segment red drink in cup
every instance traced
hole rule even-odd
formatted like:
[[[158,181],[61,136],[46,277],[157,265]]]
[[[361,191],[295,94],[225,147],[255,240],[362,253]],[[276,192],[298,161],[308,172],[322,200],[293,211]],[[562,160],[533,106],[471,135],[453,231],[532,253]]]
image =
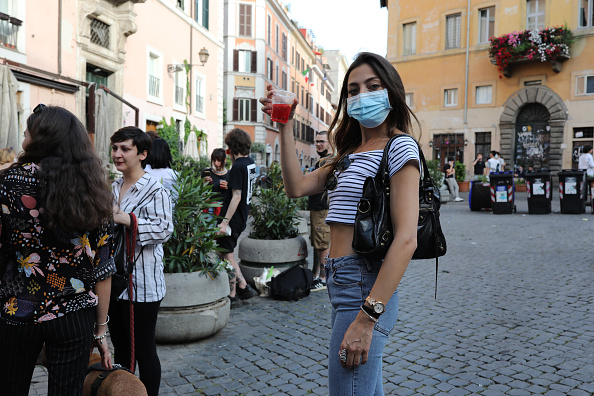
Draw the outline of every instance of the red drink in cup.
[[[272,113],[271,115],[272,121],[280,123],[286,124],[288,121],[293,103],[296,95],[291,92],[279,90],[274,90],[272,98]]]

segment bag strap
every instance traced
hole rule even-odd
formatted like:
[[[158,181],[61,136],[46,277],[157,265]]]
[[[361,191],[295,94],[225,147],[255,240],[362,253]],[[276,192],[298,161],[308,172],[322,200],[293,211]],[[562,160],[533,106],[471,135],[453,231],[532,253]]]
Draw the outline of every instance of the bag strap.
[[[430,174],[423,152],[418,142],[413,137],[413,139],[417,145],[421,164],[421,169],[419,191],[420,194],[425,194],[426,189],[430,188],[435,186]],[[388,172],[384,171],[387,165],[387,155],[390,144],[396,138],[402,136],[412,136],[405,134],[397,134],[391,138],[385,147],[383,156],[376,177],[380,176],[380,169],[384,174],[384,186],[389,184],[389,179]],[[431,221],[433,222],[434,238],[436,268],[435,279],[435,286],[434,297],[436,300],[437,293],[438,271],[438,237],[436,228],[437,220],[435,212],[432,212]],[[431,198],[435,200],[435,197]]]

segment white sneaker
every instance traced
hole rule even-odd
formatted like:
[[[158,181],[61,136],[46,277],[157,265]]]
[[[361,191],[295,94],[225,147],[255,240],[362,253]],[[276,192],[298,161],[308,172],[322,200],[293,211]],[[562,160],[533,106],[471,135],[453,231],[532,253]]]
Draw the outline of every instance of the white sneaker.
[[[315,278],[311,287],[310,290],[314,291],[321,290],[325,290],[326,288],[326,284],[325,280],[319,278]]]
[[[458,197],[454,199],[455,202],[459,202],[463,201],[463,199],[459,197]]]

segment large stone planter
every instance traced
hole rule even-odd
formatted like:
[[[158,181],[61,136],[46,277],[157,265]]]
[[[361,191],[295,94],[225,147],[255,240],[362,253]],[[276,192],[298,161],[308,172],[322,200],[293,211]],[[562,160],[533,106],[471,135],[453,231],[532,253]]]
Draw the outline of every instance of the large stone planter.
[[[239,244],[238,256],[240,260],[239,266],[245,279],[250,285],[254,286],[254,277],[260,276],[265,268],[273,267],[281,271],[297,264],[306,265],[306,260],[308,253],[306,241],[301,235],[294,238],[281,240],[262,240],[246,237],[241,240]]]
[[[161,343],[183,343],[195,341],[214,335],[227,324],[230,312],[230,300],[226,297],[230,294],[228,277],[224,272],[214,279],[197,272],[192,273],[183,273],[165,274],[165,281],[167,289],[166,295],[159,308],[156,330],[156,340]]]

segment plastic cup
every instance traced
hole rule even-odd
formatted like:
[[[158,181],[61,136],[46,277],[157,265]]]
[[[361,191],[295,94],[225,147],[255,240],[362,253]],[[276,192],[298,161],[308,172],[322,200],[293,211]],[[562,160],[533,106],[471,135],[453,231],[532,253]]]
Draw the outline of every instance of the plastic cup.
[[[294,93],[286,91],[280,90],[274,90],[272,98],[272,112],[271,117],[272,121],[280,123],[286,124],[288,121],[293,103],[296,96]]]

